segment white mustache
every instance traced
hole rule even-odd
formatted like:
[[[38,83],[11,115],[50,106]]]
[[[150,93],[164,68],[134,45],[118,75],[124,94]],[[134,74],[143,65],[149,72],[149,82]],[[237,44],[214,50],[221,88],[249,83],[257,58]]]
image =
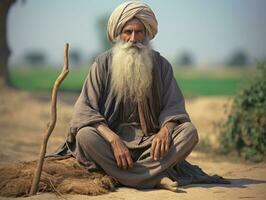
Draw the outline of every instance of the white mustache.
[[[125,42],[122,47],[122,48],[126,49],[131,48],[135,48],[142,49],[146,47],[145,45],[140,42],[132,43],[134,42]]]

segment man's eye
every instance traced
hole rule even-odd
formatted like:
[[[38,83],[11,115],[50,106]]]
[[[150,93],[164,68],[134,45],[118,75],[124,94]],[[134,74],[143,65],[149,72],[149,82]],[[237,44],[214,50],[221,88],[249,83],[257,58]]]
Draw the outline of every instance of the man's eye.
[[[131,34],[133,32],[129,30],[127,30],[123,32],[126,34]]]

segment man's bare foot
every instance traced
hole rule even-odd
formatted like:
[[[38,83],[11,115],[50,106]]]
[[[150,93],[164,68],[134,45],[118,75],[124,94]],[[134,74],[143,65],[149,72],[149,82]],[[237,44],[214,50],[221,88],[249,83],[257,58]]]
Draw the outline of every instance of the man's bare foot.
[[[156,186],[157,188],[169,190],[175,192],[179,191],[178,190],[178,183],[174,181],[173,182],[170,178],[166,177],[163,177]]]

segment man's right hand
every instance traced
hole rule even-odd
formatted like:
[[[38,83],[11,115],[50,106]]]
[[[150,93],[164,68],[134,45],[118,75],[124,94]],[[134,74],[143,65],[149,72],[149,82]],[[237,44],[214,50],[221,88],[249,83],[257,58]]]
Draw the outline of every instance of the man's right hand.
[[[133,162],[131,156],[131,155],[128,149],[124,143],[119,137],[119,136],[110,129],[107,125],[103,123],[98,123],[100,124],[96,124],[95,127],[99,132],[105,139],[107,141],[111,144],[113,151],[118,167],[125,169],[125,170],[133,166]]]
[[[124,143],[119,137],[120,136],[114,136],[110,143],[112,143],[111,144],[115,158],[117,162],[118,167],[123,168],[125,170],[133,166],[133,163],[130,152]]]

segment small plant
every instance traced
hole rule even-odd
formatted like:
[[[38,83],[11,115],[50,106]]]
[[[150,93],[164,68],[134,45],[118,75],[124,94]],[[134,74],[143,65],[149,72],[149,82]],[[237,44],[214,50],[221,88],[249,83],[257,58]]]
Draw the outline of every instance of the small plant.
[[[222,130],[221,141],[222,150],[225,154],[233,151],[237,151],[239,155],[249,160],[258,161],[262,160],[266,153],[266,67],[265,63],[262,63],[257,66],[260,73],[252,82],[235,96],[232,107],[227,120],[224,125]]]

